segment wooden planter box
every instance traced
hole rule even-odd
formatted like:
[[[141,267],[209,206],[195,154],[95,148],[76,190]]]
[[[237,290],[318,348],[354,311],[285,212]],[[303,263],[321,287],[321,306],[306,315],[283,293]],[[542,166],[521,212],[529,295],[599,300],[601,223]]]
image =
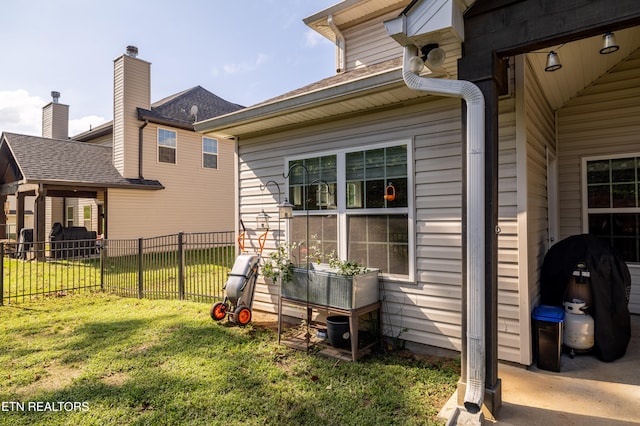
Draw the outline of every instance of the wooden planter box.
[[[309,271],[309,284],[307,293],[307,270],[303,268],[293,268],[293,280],[282,284],[282,296],[291,299],[326,306],[347,309],[356,309],[379,301],[379,293],[378,270],[372,270],[366,273],[353,276],[345,276],[339,275],[328,267],[314,265]]]

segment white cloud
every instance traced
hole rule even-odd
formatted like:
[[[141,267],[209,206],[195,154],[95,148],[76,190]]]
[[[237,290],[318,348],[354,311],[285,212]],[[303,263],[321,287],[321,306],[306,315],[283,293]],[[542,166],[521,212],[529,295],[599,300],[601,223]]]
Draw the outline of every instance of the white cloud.
[[[14,91],[0,91],[0,131],[12,132],[33,135],[41,135],[42,121],[42,107],[47,103],[40,98],[35,96],[30,96],[26,90],[19,89]]]
[[[108,120],[99,116],[91,115],[75,119],[71,119],[69,122],[69,136],[73,136],[78,134],[89,130],[97,126],[106,122]]]

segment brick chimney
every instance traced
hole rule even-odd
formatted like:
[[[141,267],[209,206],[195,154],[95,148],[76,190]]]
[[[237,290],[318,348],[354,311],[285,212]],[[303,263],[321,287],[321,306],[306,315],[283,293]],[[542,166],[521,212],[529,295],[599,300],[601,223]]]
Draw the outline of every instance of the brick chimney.
[[[123,177],[138,177],[138,129],[140,125],[137,114],[137,108],[150,109],[150,63],[137,58],[138,50],[136,46],[127,46],[126,53],[114,60],[114,109],[113,132],[113,164]]]
[[[52,91],[51,94],[53,101],[43,107],[42,128],[42,136],[46,138],[62,139],[64,140],[68,139],[69,107],[70,106],[59,103],[60,93],[56,91]]]

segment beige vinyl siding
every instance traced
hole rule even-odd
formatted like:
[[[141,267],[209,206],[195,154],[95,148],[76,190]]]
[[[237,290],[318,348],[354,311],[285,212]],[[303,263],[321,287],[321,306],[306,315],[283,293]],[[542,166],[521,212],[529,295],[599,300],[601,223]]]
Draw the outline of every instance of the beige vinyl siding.
[[[384,332],[387,336],[400,338],[411,343],[419,343],[452,350],[461,350],[462,261],[462,144],[460,100],[430,97],[424,103],[334,122],[329,125],[309,127],[305,129],[239,140],[239,156],[240,214],[249,232],[248,246],[250,251],[257,243],[255,217],[262,209],[273,218],[277,218],[277,189],[272,184],[262,193],[259,186],[272,179],[279,184],[284,199],[287,189],[282,174],[285,170],[284,158],[304,154],[312,155],[334,150],[396,140],[413,139],[415,235],[415,279],[411,282],[384,282],[382,291]],[[517,245],[515,241],[515,149],[513,103],[506,102],[501,115],[500,136],[506,141],[501,146],[501,172],[500,187],[506,203],[500,206],[504,234],[500,238],[501,266],[500,289],[501,359],[519,361],[519,322],[517,302],[518,281],[517,276]],[[275,312],[278,288],[259,279],[254,302],[255,309]],[[283,220],[279,235],[277,221],[272,219],[272,231],[267,242],[267,251],[274,247],[277,234],[283,242],[287,225]],[[293,310],[284,310],[285,314],[292,314]]]
[[[513,60],[515,96],[500,99],[499,108],[499,156],[498,187],[499,193],[498,222],[500,229],[498,237],[498,350],[500,359],[528,365],[532,362],[531,333],[531,312],[539,297],[539,279],[541,266],[548,248],[547,151],[554,148],[554,112],[543,97],[526,58],[518,57]]]
[[[45,212],[45,234],[48,236],[54,223],[59,222],[64,226],[64,199],[59,197],[47,197],[46,201]]]
[[[234,141],[218,140],[218,169],[202,168],[202,135],[187,131],[177,129],[178,146],[177,164],[158,163],[157,158],[157,125],[149,124],[144,130],[143,159],[143,175],[145,179],[158,179],[166,188],[162,190],[139,190],[109,189],[108,198],[108,226],[109,238],[128,238],[147,237],[185,232],[234,231],[236,224],[234,202]]]
[[[139,59],[123,55],[114,62],[114,98],[113,163],[117,170],[126,178],[136,178],[138,173],[138,127],[144,123],[137,121],[137,108],[150,109],[150,63]]]
[[[368,21],[342,31],[346,41],[345,57],[346,59],[346,70],[349,71],[360,67],[369,66],[402,56],[402,47],[393,39],[388,34],[383,23],[386,20],[392,19],[397,17],[402,10],[401,9],[388,13],[374,20]]]
[[[42,137],[49,138],[66,140],[68,137],[69,106],[67,105],[51,102],[43,108],[42,123]]]
[[[636,51],[629,59],[621,63],[561,108],[558,112],[558,151],[559,182],[561,206],[560,211],[560,239],[587,231],[582,220],[582,209],[581,162],[584,157],[630,153],[639,154],[640,148],[640,52]],[[634,313],[639,313],[637,299],[640,283],[639,274],[633,273],[633,284],[634,303],[630,305]]]
[[[461,146],[459,101],[433,98],[433,101],[400,109],[332,122],[330,126],[314,126],[305,129],[250,139],[240,139],[239,148],[240,213],[249,234],[251,244],[255,245],[257,240],[255,217],[263,207],[267,214],[277,219],[275,186],[271,184],[263,194],[259,186],[270,180],[276,181],[284,195],[287,189],[282,174],[285,170],[285,157],[306,154],[311,155],[328,151],[373,144],[414,139],[414,154],[417,229],[416,272],[417,283],[388,282],[384,284],[384,307],[386,334],[408,340],[451,349],[460,349],[461,261],[460,219],[461,215]],[[262,278],[258,284],[254,301],[255,308],[259,310],[276,311],[277,287],[264,284]],[[274,247],[277,231],[273,231],[267,243],[268,250]],[[284,220],[280,229],[287,229]],[[277,223],[272,223],[273,229],[277,229]]]
[[[516,132],[516,122],[515,99],[509,98],[499,101],[499,116],[498,121],[499,141],[498,164],[498,224],[500,231],[498,235],[498,347],[498,355],[500,359],[516,362],[520,362],[520,352],[521,318],[519,306],[519,298],[522,282],[520,278],[519,263],[521,259],[519,242],[520,231],[518,224],[518,191]]]
[[[112,134],[108,134],[99,138],[91,139],[93,140],[86,142],[93,144],[103,146],[113,146],[113,136]]]

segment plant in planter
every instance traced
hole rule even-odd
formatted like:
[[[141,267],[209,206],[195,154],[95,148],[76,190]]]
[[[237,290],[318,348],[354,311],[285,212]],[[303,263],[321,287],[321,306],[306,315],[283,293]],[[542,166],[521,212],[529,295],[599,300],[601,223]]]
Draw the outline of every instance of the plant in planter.
[[[307,253],[309,264],[309,268],[297,266],[292,262],[292,251],[300,247],[301,243],[285,244],[280,245],[276,251],[272,252],[263,267],[263,275],[276,280],[280,277],[281,295],[291,299],[340,308],[352,309],[378,301],[378,270],[368,268],[356,262],[340,260],[332,253],[325,256],[329,264],[320,264],[321,254],[312,247]]]
[[[343,261],[336,257],[334,252],[329,254],[329,264],[330,268],[335,269],[337,274],[343,276],[351,276],[363,274],[370,271],[367,267],[355,261],[345,260]]]
[[[298,248],[299,243],[282,243],[277,247],[275,251],[271,252],[265,261],[262,267],[262,274],[265,278],[269,278],[276,282],[279,280],[282,282],[291,282],[293,275],[293,269],[295,265],[292,261],[292,252]]]

